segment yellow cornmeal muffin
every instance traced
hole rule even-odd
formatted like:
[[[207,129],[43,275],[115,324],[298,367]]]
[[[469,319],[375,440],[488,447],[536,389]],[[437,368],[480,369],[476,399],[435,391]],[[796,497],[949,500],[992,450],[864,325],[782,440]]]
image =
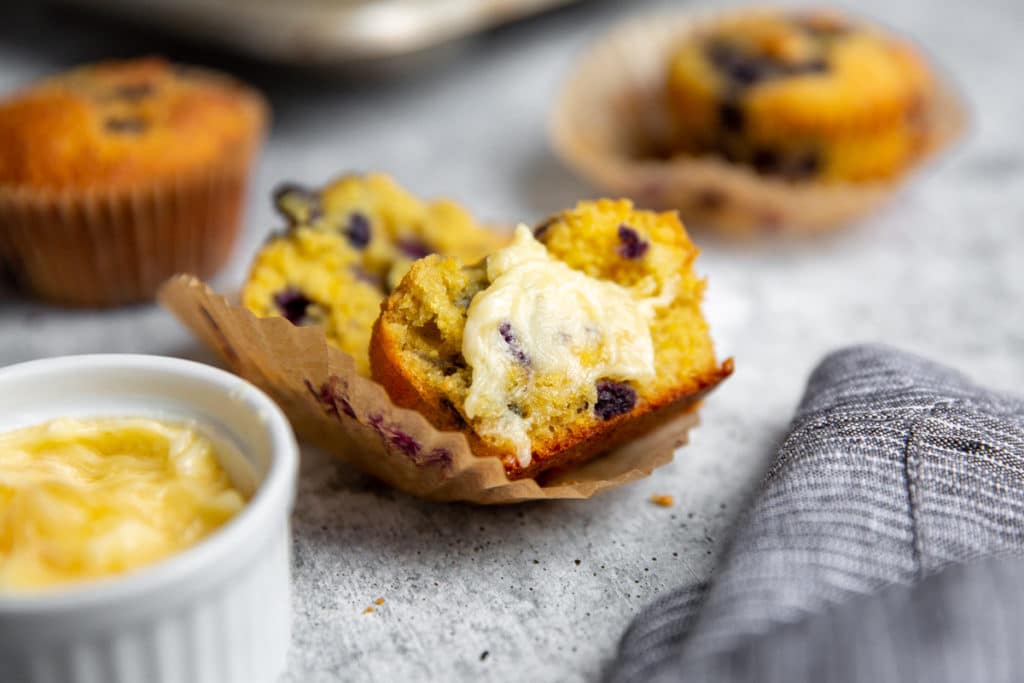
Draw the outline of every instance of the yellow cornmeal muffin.
[[[582,202],[532,230],[520,225],[512,242],[476,265],[464,266],[449,258],[432,256],[416,262],[384,304],[369,347],[373,377],[387,389],[394,403],[421,411],[437,428],[463,430],[475,454],[500,458],[510,478],[532,477],[543,471],[580,462],[679,415],[732,372],[731,360],[719,366],[700,307],[704,283],[691,269],[697,252],[676,214],[637,211],[628,200]]]
[[[501,243],[503,237],[478,225],[465,209],[449,200],[421,201],[383,174],[343,176],[316,193],[293,185],[284,186],[275,193],[276,206],[289,223],[287,230],[271,239],[257,255],[242,293],[242,303],[259,316],[283,315],[295,325],[322,324],[329,342],[354,357],[358,372],[369,375],[368,346],[372,324],[379,314],[380,303],[415,260],[437,251],[468,262],[477,260]]]
[[[671,59],[668,89],[678,130],[680,151],[691,154],[717,154],[732,162],[747,163],[760,173],[797,180],[856,181],[887,178],[906,168],[920,152],[926,135],[921,113],[933,86],[927,68],[910,45],[874,27],[851,21],[832,12],[756,12],[725,18],[680,45]]]
[[[174,65],[158,58],[105,62],[81,67],[36,83],[0,102],[0,248],[21,283],[44,297],[63,303],[91,305],[121,303],[149,298],[167,277],[182,270],[209,277],[226,260],[236,234],[250,165],[261,141],[267,114],[262,96],[231,78],[204,70]]]

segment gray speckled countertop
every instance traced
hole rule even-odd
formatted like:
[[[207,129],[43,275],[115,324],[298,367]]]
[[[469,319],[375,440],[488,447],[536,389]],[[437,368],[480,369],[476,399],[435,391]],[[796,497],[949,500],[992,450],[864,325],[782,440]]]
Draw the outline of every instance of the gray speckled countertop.
[[[294,637],[286,681],[377,680],[595,680],[632,615],[662,589],[709,577],[729,531],[785,429],[807,374],[823,352],[848,342],[880,340],[922,352],[1006,390],[1024,385],[1024,141],[1021,131],[1024,5],[1014,0],[938,3],[927,0],[863,0],[858,9],[914,34],[965,89],[975,114],[969,138],[914,181],[887,210],[846,232],[807,243],[728,246],[697,233],[704,250],[698,268],[710,277],[707,309],[721,349],[737,358],[737,374],[707,402],[701,426],[674,463],[645,480],[590,501],[536,504],[500,509],[423,503],[398,494],[313,451],[305,450],[294,524]],[[575,54],[615,18],[654,3],[605,1],[585,5],[495,33],[413,77],[382,84],[356,84],[242,63],[104,24],[79,25],[76,15],[17,14],[0,29],[0,91],[78,60],[158,50],[236,70],[268,91],[277,114],[273,134],[255,178],[244,240],[218,285],[237,287],[248,258],[265,233],[278,225],[266,198],[280,178],[317,183],[341,169],[387,169],[418,193],[457,195],[485,219],[532,221],[589,193],[550,157],[543,125],[548,102]],[[167,314],[151,306],[101,313],[55,311],[0,292],[0,364],[59,354],[110,351],[168,354],[214,361]],[[661,508],[647,502],[653,492],[675,495],[675,507]],[[29,29],[43,25],[51,39],[43,42]],[[370,615],[362,612],[379,596],[386,602]]]

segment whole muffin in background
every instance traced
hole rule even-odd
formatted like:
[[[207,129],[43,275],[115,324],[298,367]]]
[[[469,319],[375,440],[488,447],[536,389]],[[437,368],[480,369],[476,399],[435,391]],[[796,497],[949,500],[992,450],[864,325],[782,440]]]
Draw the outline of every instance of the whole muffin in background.
[[[242,292],[242,304],[260,317],[283,316],[296,325],[322,325],[329,343],[354,357],[357,372],[369,376],[368,346],[373,323],[379,314],[381,301],[394,288],[414,261],[436,252],[467,262],[475,262],[504,242],[504,236],[480,226],[466,209],[451,200],[420,200],[382,173],[342,176],[316,191],[286,184],[275,193],[275,204],[288,223],[288,229],[272,237],[257,254]]]
[[[846,226],[896,197],[903,182],[965,132],[970,110],[955,84],[912,41],[869,20],[826,9],[719,8],[697,7],[633,17],[620,23],[581,56],[556,99],[549,126],[552,145],[564,163],[607,195],[630,197],[640,206],[677,210],[690,226],[737,238],[775,238],[821,233]]]
[[[44,299],[71,305],[113,305],[150,299],[164,279],[180,271],[210,277],[226,261],[238,231],[249,172],[266,128],[267,106],[259,93],[227,76],[202,69],[178,66],[153,57],[83,66],[32,85],[0,102],[0,253],[22,286]]]
[[[724,18],[680,44],[670,60],[668,93],[678,129],[678,152],[690,154],[716,154],[728,161],[750,165],[759,173],[795,180],[858,181],[888,178],[899,173],[919,156],[927,132],[921,113],[932,84],[927,67],[908,43],[868,25],[826,11],[754,12]]]

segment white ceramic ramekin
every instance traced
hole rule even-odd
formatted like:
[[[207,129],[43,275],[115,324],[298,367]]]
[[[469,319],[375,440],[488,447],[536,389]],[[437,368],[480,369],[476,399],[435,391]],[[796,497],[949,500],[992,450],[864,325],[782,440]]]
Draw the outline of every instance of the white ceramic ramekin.
[[[0,596],[0,681],[6,683],[253,683],[275,681],[283,671],[290,637],[290,541],[289,518],[295,492],[298,457],[294,436],[284,415],[268,397],[246,381],[218,369],[184,360],[140,355],[90,355],[29,362],[0,370],[0,431],[64,416],[145,416],[192,421],[216,439],[231,444],[248,462],[256,484],[254,496],[235,518],[195,546],[154,565],[119,577],[36,594]]]

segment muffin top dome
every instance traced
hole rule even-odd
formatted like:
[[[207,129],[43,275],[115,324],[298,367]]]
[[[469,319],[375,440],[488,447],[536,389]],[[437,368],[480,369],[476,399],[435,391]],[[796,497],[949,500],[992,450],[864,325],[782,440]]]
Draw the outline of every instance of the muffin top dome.
[[[681,45],[672,60],[670,80],[675,91],[706,90],[706,95],[743,104],[745,119],[749,124],[783,128],[795,134],[843,129],[876,129],[902,119],[917,106],[928,87],[929,75],[927,67],[909,44],[868,24],[854,22],[832,12],[751,12],[723,20],[697,39]]]
[[[266,104],[258,93],[230,77],[200,69],[175,65],[157,57],[107,62],[80,67],[33,84],[0,103],[0,184],[41,188],[87,188],[135,184],[187,174],[249,154],[261,134],[266,118]]]

